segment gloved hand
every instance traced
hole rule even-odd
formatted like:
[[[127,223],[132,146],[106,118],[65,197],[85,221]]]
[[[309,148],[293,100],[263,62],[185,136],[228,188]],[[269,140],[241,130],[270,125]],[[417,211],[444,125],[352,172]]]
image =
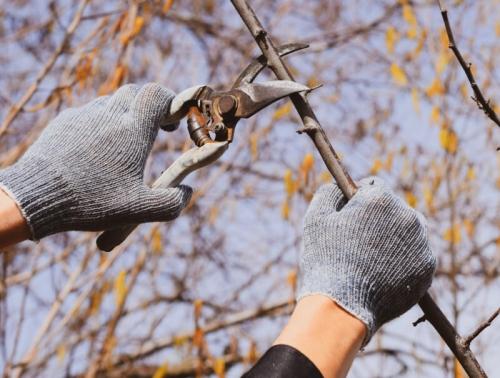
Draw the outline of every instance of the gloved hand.
[[[125,85],[111,96],[100,97],[84,106],[63,111],[48,125],[39,138],[14,166],[0,171],[0,187],[17,202],[31,230],[32,238],[36,240],[54,233],[70,230],[86,230],[97,231],[130,224],[157,221],[167,221],[176,218],[189,201],[192,193],[191,187],[183,186],[173,188],[152,190],[143,183],[143,175],[146,161],[163,119],[168,115],[170,104],[175,94],[158,84],[147,84],[141,87],[134,85]]]
[[[300,277],[298,295],[298,300],[308,295],[321,294],[329,297],[350,313],[366,324],[367,332],[363,345],[367,344],[372,336],[381,325],[399,316],[415,305],[430,287],[436,264],[436,260],[430,249],[424,217],[399,198],[379,178],[370,178],[362,180],[358,191],[348,203],[337,185],[329,184],[321,187],[315,195],[305,217],[304,228],[304,250],[300,259]]]

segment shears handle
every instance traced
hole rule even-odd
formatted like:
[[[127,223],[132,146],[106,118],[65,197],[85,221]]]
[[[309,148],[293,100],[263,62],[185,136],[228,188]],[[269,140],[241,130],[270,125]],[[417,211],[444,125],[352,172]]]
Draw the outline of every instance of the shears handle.
[[[228,142],[213,142],[205,144],[201,147],[195,147],[182,154],[153,184],[152,188],[165,188],[174,187],[180,184],[188,174],[198,169],[208,165],[215,161],[224,153],[228,146]],[[139,224],[134,224],[105,231],[97,238],[97,245],[100,250],[109,252],[124,241],[134,230]]]

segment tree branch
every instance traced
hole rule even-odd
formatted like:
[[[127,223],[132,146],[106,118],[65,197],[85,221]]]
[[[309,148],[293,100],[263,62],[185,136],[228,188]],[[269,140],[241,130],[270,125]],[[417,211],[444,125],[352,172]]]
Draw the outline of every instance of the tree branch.
[[[478,326],[469,336],[465,338],[465,343],[468,347],[475,338],[485,329],[491,325],[494,320],[500,313],[500,306],[489,318]]]
[[[486,100],[476,81],[471,69],[472,62],[471,64],[466,62],[456,44],[453,32],[449,22],[447,9],[443,7],[440,0],[437,0],[441,13],[449,41],[449,47],[453,52],[466,75],[469,82],[474,93],[474,97],[471,98],[476,102],[479,109],[483,111],[496,125],[500,127],[500,120],[491,106],[490,100]]]
[[[0,126],[0,138],[4,135],[10,125],[23,109],[23,108],[37,91],[40,84],[53,67],[59,57],[67,47],[78,25],[80,24],[83,13],[87,5],[90,0],[82,0],[79,5],[76,12],[61,41],[52,55],[36,76],[35,80],[17,103],[11,108],[6,117]]]
[[[229,316],[225,319],[213,322],[202,328],[203,334],[207,335],[214,332],[241,324],[245,322],[257,319],[265,315],[270,315],[280,313],[291,308],[290,300],[286,300],[281,302],[268,306],[246,311]],[[118,356],[113,363],[113,367],[118,367],[129,363],[152,355],[163,349],[173,346],[179,340],[192,340],[195,333],[191,332],[185,334],[176,336],[172,338],[171,337],[144,345],[137,353]]]

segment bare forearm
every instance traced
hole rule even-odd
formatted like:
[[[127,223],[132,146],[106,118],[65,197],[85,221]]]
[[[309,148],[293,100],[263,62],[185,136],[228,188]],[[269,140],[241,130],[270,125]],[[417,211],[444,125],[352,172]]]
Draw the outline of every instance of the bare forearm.
[[[310,359],[321,372],[325,378],[345,377],[355,357],[361,346],[366,330],[365,325],[359,320],[345,311],[329,298],[321,295],[311,295],[299,301],[287,325],[273,345],[281,344],[290,345],[301,352]]]
[[[5,192],[0,189],[0,248],[20,242],[29,238],[30,234],[28,226],[20,210],[15,203]]]

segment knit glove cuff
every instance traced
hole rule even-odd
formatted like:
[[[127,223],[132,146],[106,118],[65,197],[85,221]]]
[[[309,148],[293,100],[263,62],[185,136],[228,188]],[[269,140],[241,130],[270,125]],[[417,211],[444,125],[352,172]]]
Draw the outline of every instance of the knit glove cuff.
[[[37,159],[36,164],[27,164],[21,161],[12,166],[0,171],[0,188],[5,192],[14,200],[21,211],[27,223],[30,230],[32,239],[37,240],[45,235],[57,224],[64,222],[68,208],[71,209],[73,200],[73,194],[69,186],[62,177],[54,168],[51,164],[41,159]]]
[[[297,295],[297,302],[303,298],[312,295],[322,295],[328,297],[348,313],[362,321],[366,328],[366,333],[362,345],[365,346],[369,341],[378,328],[373,309],[370,308],[370,304],[365,302],[369,294],[366,290],[370,287],[361,281],[359,282],[351,276],[339,274],[332,276],[330,268],[325,266],[310,266],[306,267],[305,264],[301,267],[303,273]]]

